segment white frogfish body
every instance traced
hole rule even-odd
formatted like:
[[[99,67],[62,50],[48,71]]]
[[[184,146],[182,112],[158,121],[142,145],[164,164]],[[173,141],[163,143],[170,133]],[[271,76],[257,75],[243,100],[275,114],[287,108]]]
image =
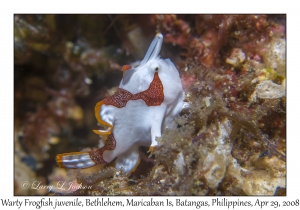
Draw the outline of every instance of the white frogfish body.
[[[162,44],[163,38],[162,34],[157,34],[151,44],[144,58],[138,66],[134,68],[128,65],[123,66],[123,78],[120,83],[119,88],[115,94],[97,103],[95,110],[95,116],[100,124],[107,127],[107,130],[94,130],[94,132],[100,135],[105,139],[102,147],[98,149],[87,152],[74,152],[61,154],[57,155],[56,159],[59,166],[67,168],[85,168],[100,164],[107,164],[115,159],[115,168],[123,170],[129,174],[134,171],[139,163],[139,146],[150,146],[150,151],[157,146],[156,138],[161,136],[162,132],[171,124],[174,117],[181,111],[183,104],[184,94],[178,70],[170,60],[160,58],[159,54]]]

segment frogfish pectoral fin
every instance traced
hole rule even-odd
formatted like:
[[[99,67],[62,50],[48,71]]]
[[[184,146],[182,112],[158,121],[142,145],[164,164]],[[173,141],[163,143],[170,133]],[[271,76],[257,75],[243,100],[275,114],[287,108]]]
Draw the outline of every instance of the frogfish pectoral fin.
[[[147,152],[148,153],[150,153],[148,157],[151,157],[154,153],[155,150],[157,146],[150,146]]]
[[[98,102],[95,107],[95,116],[99,124],[104,125],[102,126],[107,126],[108,128],[106,131],[96,130],[93,131],[98,134],[103,135],[111,134],[111,131],[113,126],[109,123],[105,121],[101,118],[100,112],[101,108],[102,105],[105,104],[103,100],[99,102]],[[105,134],[102,134],[103,133]]]
[[[110,135],[112,132],[112,127],[110,127],[106,130],[93,130],[93,132],[99,135]]]

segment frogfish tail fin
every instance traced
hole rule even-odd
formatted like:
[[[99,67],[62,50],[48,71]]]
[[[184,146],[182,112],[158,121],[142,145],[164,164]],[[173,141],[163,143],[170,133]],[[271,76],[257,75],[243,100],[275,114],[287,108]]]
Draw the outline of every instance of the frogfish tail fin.
[[[59,166],[59,167],[66,168],[87,168],[96,165],[94,161],[91,159],[90,154],[89,152],[72,152],[68,153],[58,154],[56,157],[56,161]]]

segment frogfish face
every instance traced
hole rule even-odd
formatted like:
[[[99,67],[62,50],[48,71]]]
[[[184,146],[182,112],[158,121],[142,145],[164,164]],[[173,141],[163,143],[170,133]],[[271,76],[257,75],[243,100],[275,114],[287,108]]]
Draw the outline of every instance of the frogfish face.
[[[170,59],[164,59],[160,58],[159,54],[162,44],[163,38],[162,34],[157,34],[151,44],[144,58],[136,68],[129,65],[123,66],[123,78],[115,94],[97,103],[95,107],[95,116],[100,125],[107,127],[105,130],[94,130],[95,133],[102,136],[102,146],[98,149],[86,152],[75,152],[60,154],[57,155],[56,159],[59,166],[67,168],[85,168],[100,164],[107,164],[114,160],[115,168],[123,170],[129,174],[136,169],[140,161],[138,146],[150,146],[150,150],[157,146],[156,138],[161,136],[165,129],[172,124],[174,118],[181,110],[183,106],[184,93],[178,71]]]

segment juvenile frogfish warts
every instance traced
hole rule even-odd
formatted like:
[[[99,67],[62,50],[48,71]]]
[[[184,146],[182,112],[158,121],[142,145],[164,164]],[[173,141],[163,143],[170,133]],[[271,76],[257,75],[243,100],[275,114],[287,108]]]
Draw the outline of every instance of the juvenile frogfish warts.
[[[162,44],[163,37],[162,34],[157,34],[151,44],[144,58],[136,68],[126,64],[122,69],[123,73],[123,78],[116,93],[109,97],[104,99],[96,104],[95,109],[95,116],[98,122],[103,126],[108,128],[105,130],[94,130],[95,133],[101,135],[104,142],[104,146],[98,149],[86,152],[74,152],[61,154],[57,155],[56,160],[60,167],[71,168],[85,168],[100,164],[107,164],[114,160],[114,164],[117,169],[121,169],[128,173],[133,172],[139,163],[139,146],[147,146],[153,149],[157,144],[156,138],[161,136],[162,132],[172,123],[172,119],[180,112],[183,106],[183,102],[184,94],[178,70],[170,60],[160,58],[159,54]]]

